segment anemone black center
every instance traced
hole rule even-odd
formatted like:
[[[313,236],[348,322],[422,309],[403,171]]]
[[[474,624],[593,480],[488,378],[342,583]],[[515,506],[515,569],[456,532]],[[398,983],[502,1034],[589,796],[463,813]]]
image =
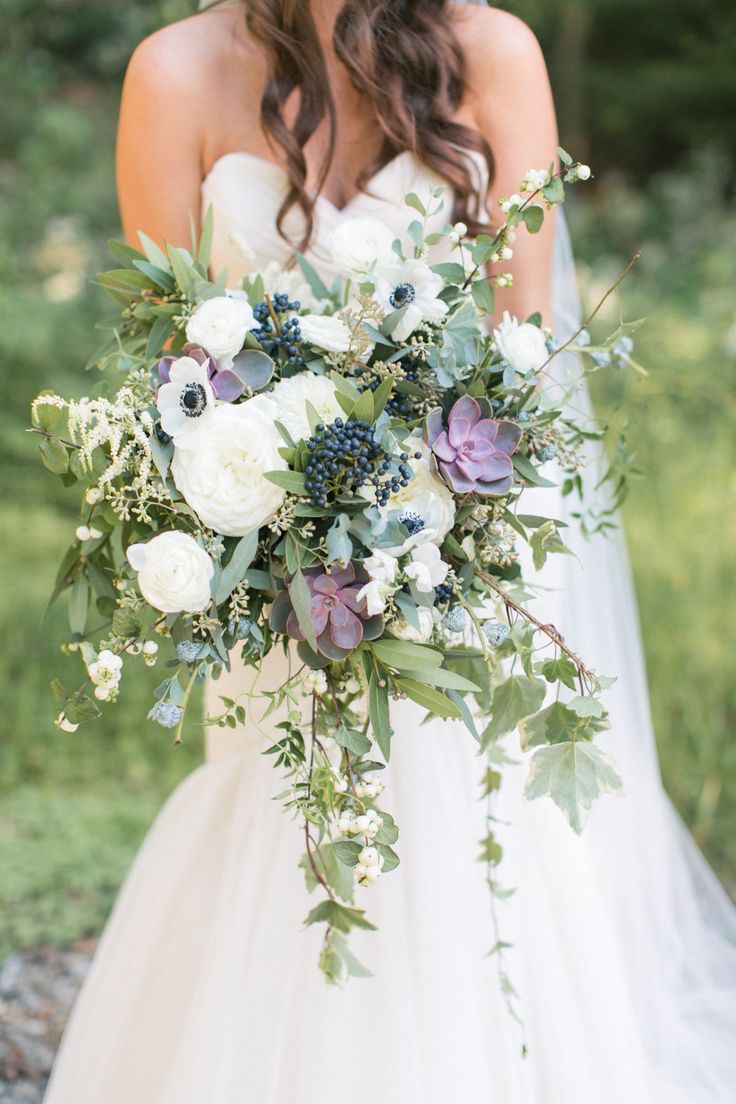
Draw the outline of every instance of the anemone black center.
[[[389,301],[395,309],[399,309],[408,305],[414,301],[416,297],[416,288],[409,282],[397,285],[393,290],[389,297]]]
[[[180,403],[181,407],[187,417],[198,417],[205,411],[207,404],[207,399],[204,386],[198,382],[186,383],[181,392]]]
[[[398,521],[405,526],[410,536],[423,530],[425,526],[425,521],[418,512],[412,510],[408,510],[401,513],[398,518]]]

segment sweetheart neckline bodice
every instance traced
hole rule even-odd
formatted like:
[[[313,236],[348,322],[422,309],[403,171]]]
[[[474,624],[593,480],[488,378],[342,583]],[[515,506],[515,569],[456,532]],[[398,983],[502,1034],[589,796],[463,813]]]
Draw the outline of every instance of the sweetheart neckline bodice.
[[[285,267],[293,260],[294,247],[280,235],[276,226],[278,212],[289,187],[288,176],[283,167],[268,159],[245,150],[233,150],[218,156],[202,182],[202,213],[212,207],[214,221],[212,268],[215,273],[227,272],[227,284],[237,285],[245,274],[274,266]],[[410,213],[403,200],[410,191],[428,199],[429,184],[446,187],[445,207],[428,221],[428,231],[439,230],[449,221],[453,190],[436,171],[422,164],[411,151],[406,149],[387,162],[371,177],[365,191],[356,192],[342,207],[320,193],[315,200],[313,233],[305,255],[324,281],[330,284],[336,275],[328,244],[329,234],[342,220],[355,217],[373,217],[382,220],[408,246],[407,225],[416,215]],[[284,220],[284,229],[290,241],[300,241],[304,230],[304,215],[298,207],[292,207]],[[487,188],[488,177],[485,159],[470,150],[467,154],[479,190]]]

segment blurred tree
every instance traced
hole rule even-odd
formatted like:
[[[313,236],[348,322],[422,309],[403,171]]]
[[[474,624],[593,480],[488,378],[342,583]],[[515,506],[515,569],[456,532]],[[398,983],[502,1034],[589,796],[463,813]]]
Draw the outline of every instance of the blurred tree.
[[[590,158],[599,173],[616,166],[641,179],[667,168],[679,167],[704,148],[720,153],[729,169],[723,183],[736,184],[736,4],[729,0],[550,0],[500,0],[498,5],[524,18],[537,32],[548,59],[557,97],[563,139],[577,155]]]

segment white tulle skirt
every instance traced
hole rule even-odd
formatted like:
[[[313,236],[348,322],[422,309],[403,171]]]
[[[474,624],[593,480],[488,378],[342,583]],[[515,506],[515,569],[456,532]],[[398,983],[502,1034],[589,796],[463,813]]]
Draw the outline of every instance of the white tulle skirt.
[[[619,680],[606,695],[613,726],[599,741],[615,757],[625,781],[625,797],[603,797],[578,838],[551,802],[524,800],[525,762],[506,768],[497,810],[506,851],[499,877],[518,891],[498,906],[501,934],[513,946],[506,959],[524,1023],[524,1036],[500,997],[495,959],[486,957],[495,940],[483,867],[476,860],[486,810],[479,798],[483,761],[465,728],[454,722],[421,724],[423,711],[408,701],[392,706],[396,733],[382,803],[398,819],[402,865],[370,889],[358,891],[379,932],[352,934],[353,948],[374,975],[330,990],[317,969],[320,933],[301,924],[311,904],[299,869],[303,835],[272,798],[282,786],[255,727],[210,735],[208,761],[179,787],[158,817],[126,881],[67,1029],[45,1104],[557,1104],[731,1104],[736,1098],[736,912],[681,824],[661,787],[651,723],[636,607],[623,538],[583,540],[574,522],[565,535],[576,556],[553,556],[540,577],[545,589],[532,608],[543,622],[553,622],[590,666]],[[559,220],[554,263],[555,318],[561,338],[574,331],[579,313],[567,233]],[[525,510],[569,521],[569,504],[552,488],[525,492]],[[210,712],[220,712],[219,694],[237,697],[253,677],[238,668],[210,688]],[[264,683],[284,681],[286,659],[274,654],[265,662]]]
[[[525,763],[507,769],[497,811],[505,826],[502,880],[518,891],[498,908],[529,1053],[521,1057],[522,1034],[500,999],[495,961],[485,956],[494,941],[483,867],[475,860],[485,811],[478,797],[483,763],[464,727],[449,721],[420,725],[422,711],[407,701],[394,707],[395,738],[384,803],[400,824],[401,867],[360,895],[380,931],[354,935],[354,949],[375,975],[330,990],[317,969],[319,932],[300,926],[311,903],[298,868],[302,835],[273,799],[280,783],[254,727],[212,737],[209,761],[182,784],[161,812],[127,879],[70,1022],[46,1098],[48,1104],[449,1104],[731,1104],[736,1088],[736,919],[733,909],[672,809],[660,785],[634,601],[622,542],[584,541],[569,531],[578,558],[556,556],[543,572],[546,591],[533,608],[599,670],[619,676],[608,696],[613,726],[601,742],[617,760],[625,781],[625,797],[603,797],[579,839],[551,804],[522,798]],[[210,689],[213,712],[220,693],[236,696],[248,677],[241,668]],[[565,517],[555,490],[543,490],[535,507]],[[283,679],[283,657],[269,658],[266,680]]]

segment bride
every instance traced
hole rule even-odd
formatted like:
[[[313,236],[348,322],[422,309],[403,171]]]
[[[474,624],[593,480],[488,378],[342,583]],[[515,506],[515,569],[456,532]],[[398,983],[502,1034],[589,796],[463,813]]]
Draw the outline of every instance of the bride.
[[[621,767],[627,795],[603,800],[578,839],[552,805],[522,799],[523,763],[507,767],[497,815],[505,826],[503,878],[517,892],[497,907],[505,957],[523,1027],[509,1016],[499,985],[484,871],[474,855],[484,824],[478,784],[483,764],[455,722],[420,725],[422,710],[399,702],[388,795],[402,833],[402,870],[371,890],[370,909],[380,931],[354,943],[373,976],[330,990],[316,967],[318,931],[299,927],[309,905],[299,870],[300,837],[272,799],[279,786],[256,729],[210,730],[206,763],[176,791],[157,820],[129,875],[68,1028],[48,1090],[47,1104],[476,1104],[727,1104],[736,1084],[736,923],[731,907],[662,793],[657,767],[632,587],[621,542],[574,538],[575,556],[549,561],[534,609],[544,622],[553,622],[596,669],[619,676],[607,698],[613,723],[604,743]],[[529,29],[508,13],[433,0],[249,0],[219,5],[156,33],[136,50],[125,82],[118,145],[119,192],[125,230],[182,245],[189,240],[189,215],[212,205],[215,222],[213,265],[234,286],[246,271],[288,261],[297,244],[324,278],[333,277],[326,237],[347,216],[375,215],[399,232],[405,221],[403,196],[444,181],[457,218],[477,228],[532,166],[547,166],[558,139],[544,60]],[[538,236],[520,236],[513,263],[515,285],[499,306],[521,317],[542,306],[562,338],[571,332],[575,307],[563,226],[548,220]],[[239,696],[249,681],[235,663],[232,674],[209,688],[207,709],[215,715],[221,694]],[[551,497],[550,516],[569,517],[567,504],[554,489],[533,492]],[[284,662],[273,652],[262,677],[277,686]]]

